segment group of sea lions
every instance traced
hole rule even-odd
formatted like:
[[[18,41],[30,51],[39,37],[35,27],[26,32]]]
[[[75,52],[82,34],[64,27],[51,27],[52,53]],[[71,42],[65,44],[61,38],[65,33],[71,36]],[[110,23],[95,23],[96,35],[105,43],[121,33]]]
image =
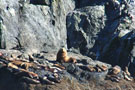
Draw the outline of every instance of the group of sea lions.
[[[131,80],[130,75],[129,71],[128,73],[128,69],[127,67],[125,72],[122,72],[121,68],[118,66],[116,66],[109,70],[107,66],[105,65],[97,65],[93,66],[89,65],[83,65],[79,64],[79,59],[78,61],[73,57],[69,57],[65,48],[60,48],[56,55],[56,62],[58,63],[50,63],[53,64],[49,66],[42,63],[40,63],[37,61],[31,56],[29,56],[29,61],[18,58],[13,58],[13,55],[12,58],[5,57],[3,53],[0,53],[0,64],[2,67],[6,67],[12,69],[14,71],[13,73],[18,76],[24,80],[28,82],[40,84],[38,83],[46,83],[53,84],[61,81],[59,73],[60,74],[65,68],[66,70],[66,66],[64,66],[64,63],[72,63],[81,69],[85,71],[86,69],[90,72],[98,72],[98,73],[107,71],[111,73],[108,73],[107,78],[110,80],[117,81],[118,83],[119,79],[119,75],[123,75],[126,80]]]
[[[5,56],[5,53],[0,52],[0,66],[1,66],[4,68],[9,69],[7,68],[12,69],[13,72],[10,73],[12,73],[18,77],[19,75],[19,78],[25,80],[26,82],[38,84],[39,83],[45,83],[54,84],[56,82],[60,82],[59,76],[59,72],[60,72],[64,69],[66,68],[60,64],[65,63],[71,62],[72,63],[76,63],[76,59],[72,57],[68,57],[67,54],[67,52],[65,48],[61,48],[58,52],[56,58],[56,62],[60,62],[58,63],[51,63],[54,65],[49,66],[45,65],[41,63],[40,63],[36,60],[31,55],[27,55],[29,56],[29,59],[28,60],[19,58],[14,56],[14,55],[11,54],[11,56],[9,55],[10,56]],[[0,67],[0,68],[1,70],[2,68]]]

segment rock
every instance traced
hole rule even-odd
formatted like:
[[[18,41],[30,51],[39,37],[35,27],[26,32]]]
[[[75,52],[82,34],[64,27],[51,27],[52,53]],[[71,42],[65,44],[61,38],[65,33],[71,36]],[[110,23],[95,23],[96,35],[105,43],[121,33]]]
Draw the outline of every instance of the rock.
[[[27,55],[29,56],[29,60],[30,62],[35,61],[33,56],[31,55]]]
[[[104,28],[105,22],[105,15],[104,8],[106,7],[102,6],[90,6],[86,7],[75,10],[74,11],[69,13],[67,17],[67,31],[68,39],[67,37],[68,41],[68,47],[71,48],[73,47],[81,52],[81,53],[86,54],[87,54],[88,51],[89,53],[89,49],[90,49],[94,46],[97,36],[98,32],[100,32],[100,30]]]
[[[89,64],[89,60],[87,59],[84,59],[76,61],[79,63],[85,64],[85,65]]]
[[[7,65],[2,62],[0,62],[0,68],[1,68],[6,66]]]
[[[32,84],[39,84],[40,82],[40,81],[33,79],[32,79],[28,77],[23,77],[19,80],[21,81]]]
[[[33,55],[31,56],[42,59],[43,57],[44,59],[43,53],[33,53]]]
[[[18,58],[22,59],[27,59],[25,60],[29,61],[29,55],[26,53],[24,53],[18,56]]]
[[[26,0],[26,2],[18,0],[17,1],[15,0],[10,1],[6,0],[2,0],[0,4],[0,8],[1,12],[0,13],[1,21],[2,29],[1,27],[2,42],[1,46],[2,48],[11,49],[16,49],[28,52],[29,53],[36,53],[41,51],[50,52],[57,50],[61,47],[64,46],[66,49],[66,41],[67,37],[66,32],[66,15],[67,15],[69,11],[73,10],[75,8],[75,4],[74,1],[70,0],[65,1],[61,0],[59,1],[51,0],[53,1],[47,0],[42,0],[38,1],[34,0],[30,0],[30,5]]]
[[[11,57],[15,59],[17,58],[17,55],[13,54],[11,54]]]
[[[51,81],[56,83],[60,83],[60,81],[58,77],[57,79],[54,75],[51,75],[47,76],[47,79]]]
[[[95,69],[94,73],[92,70],[90,73],[90,68],[86,66],[77,66],[73,64],[69,63],[71,64],[68,63],[65,63],[64,65],[66,68],[67,72],[74,76],[76,79],[82,82],[87,82],[89,80],[93,80],[97,81],[100,80],[98,81],[102,80],[100,81],[104,80],[105,76],[106,78],[107,72],[108,71],[104,72],[98,72],[97,70],[97,73]],[[93,68],[94,70],[94,67]]]
[[[123,1],[113,0],[109,0],[102,4],[105,5],[106,21],[104,29],[100,31],[97,39],[96,42],[93,47],[90,51],[88,55],[94,59],[96,59],[110,64],[114,66],[117,65],[118,65],[124,70],[127,65],[130,68],[129,71],[132,75],[134,72],[133,70],[134,64],[134,58],[133,60],[134,54],[133,55],[134,51],[134,26],[135,22],[134,17],[134,5],[135,5],[134,1],[129,1],[125,0]],[[131,73],[132,71],[133,73]]]

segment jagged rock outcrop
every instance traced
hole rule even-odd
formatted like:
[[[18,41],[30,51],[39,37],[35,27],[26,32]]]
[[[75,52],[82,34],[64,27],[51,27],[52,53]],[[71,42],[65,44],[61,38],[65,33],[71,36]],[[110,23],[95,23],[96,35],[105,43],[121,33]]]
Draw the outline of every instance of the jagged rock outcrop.
[[[81,53],[91,57],[98,60],[109,63],[113,65],[120,65],[124,70],[126,66],[130,67],[130,71],[133,72],[134,62],[134,55],[133,57],[134,48],[133,50],[134,44],[134,22],[135,24],[134,17],[135,19],[134,12],[134,1],[123,0],[123,1],[114,0],[100,1],[93,1],[91,2],[87,0],[83,1],[81,1],[77,3],[77,9],[76,9],[68,14],[67,19],[67,31],[68,40],[67,38],[68,47],[70,48],[74,48],[81,52]],[[78,3],[83,3],[82,5]]]
[[[110,0],[106,1],[94,1],[90,3],[90,1],[88,1],[86,6],[80,6],[81,8],[74,10],[72,13],[68,14],[67,18],[68,44],[69,47],[73,47],[77,49],[84,54],[89,55],[90,57],[91,52],[94,52],[96,54],[95,57],[98,58],[102,52],[105,45],[107,45],[110,40],[114,37],[116,32],[117,34],[119,30],[121,36],[121,34],[124,34],[131,31],[133,31],[129,29],[131,24],[132,24],[132,17],[129,15],[128,10],[127,2],[121,1],[117,1]],[[85,2],[86,5],[86,3],[85,1],[79,2],[81,3]]]
[[[101,5],[102,6],[89,6],[74,10],[74,11],[68,14],[67,19],[67,33],[68,41],[67,39],[68,47],[69,48],[75,47],[74,48],[79,50],[80,52],[84,54],[88,53],[88,52],[92,47],[93,49],[93,47],[95,43],[97,37],[98,39],[97,35],[100,31],[101,30],[105,27],[105,21],[106,19],[105,14],[105,10],[104,12],[105,7]]]
[[[119,65],[123,68],[121,69],[125,69],[125,66],[129,67],[129,69],[133,76],[134,70],[133,72],[134,64],[133,53],[134,41],[135,37],[134,39],[134,19],[133,8],[131,7],[131,3],[134,7],[134,1],[132,2],[126,2],[126,0],[118,4],[118,8],[113,12],[112,10],[112,13],[118,12],[117,13],[114,17],[111,13],[107,14],[112,16],[107,16],[109,21],[107,21],[107,27],[105,27],[104,31],[101,32],[98,38],[97,42],[94,47],[93,49],[97,48],[96,53],[98,52],[100,54],[97,57],[98,60],[109,63],[113,65]],[[112,3],[111,1],[110,4]],[[99,46],[98,48],[96,47]],[[105,42],[102,42],[103,41]]]

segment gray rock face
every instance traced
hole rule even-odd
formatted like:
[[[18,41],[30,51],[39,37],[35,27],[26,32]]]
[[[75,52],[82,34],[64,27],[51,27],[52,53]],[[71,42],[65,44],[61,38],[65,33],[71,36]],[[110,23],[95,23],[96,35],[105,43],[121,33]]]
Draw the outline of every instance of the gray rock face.
[[[1,0],[0,3],[0,15],[2,19],[2,32],[1,36],[3,37],[1,41],[2,41],[2,45],[1,46],[2,48],[11,49],[22,49],[22,48],[26,51],[30,52],[47,51],[45,52],[56,50],[63,46],[64,47],[66,47],[66,37],[67,39],[66,32],[66,16],[69,11],[74,9],[74,2],[71,0],[64,1],[60,0],[58,1],[52,0],[51,2],[46,0],[41,0],[37,2],[33,0],[28,1],[10,0]]]
[[[69,48],[73,47],[79,50],[81,53],[86,54],[90,56],[91,52],[93,52],[94,51],[97,58],[102,52],[102,50],[104,47],[119,30],[121,36],[122,33],[122,35],[131,31],[126,29],[129,28],[132,22],[129,16],[128,17],[127,7],[127,3],[124,3],[120,1],[115,1],[109,0],[111,1],[99,1],[101,2],[96,1],[90,2],[86,4],[88,4],[92,6],[83,7],[74,11],[67,16],[67,26],[68,44]],[[82,1],[82,3],[85,3],[84,6],[86,3],[85,1]],[[128,21],[126,22],[124,24],[124,21]],[[81,1],[80,2],[77,3],[81,3]]]
[[[123,70],[125,66],[130,66],[129,64],[131,60],[130,54],[133,46],[134,38],[133,28],[131,27],[133,24],[133,19],[130,12],[127,11],[131,9],[128,6],[129,3],[125,1],[123,2],[108,2],[110,3],[106,5],[106,10],[107,17],[106,26],[102,32],[100,32],[100,34],[98,38],[97,42],[94,47],[96,49],[96,53],[99,53],[97,57],[97,59],[98,59],[105,62],[110,63],[113,65],[120,65]],[[107,7],[113,7],[113,4],[111,3],[116,3],[114,4],[118,6],[117,7],[110,9],[112,10],[107,9]],[[97,48],[95,47],[99,47]]]
[[[133,0],[127,1],[128,0],[120,1],[116,1],[112,0],[97,2],[99,1],[93,1],[83,0],[85,1],[80,1],[76,2],[76,8],[79,8],[68,14],[67,19],[67,25],[68,47],[70,48],[74,48],[81,52],[82,53],[91,57],[94,59],[97,59],[101,61],[109,63],[113,65],[120,65],[124,70],[125,66],[126,66],[130,67],[130,71],[133,72],[134,64],[134,21],[135,23],[134,16],[134,7],[135,3]]]
[[[97,41],[94,46],[93,49],[96,54],[96,59],[100,60],[101,61],[109,63],[113,65],[120,65],[122,69],[125,69],[125,66],[127,66],[129,67],[129,71],[133,74],[134,73],[133,69],[134,69],[134,49],[134,17],[133,10],[134,10],[131,4],[134,5],[133,2],[126,2],[126,0],[123,2],[113,2],[113,3],[117,3],[117,7],[111,9],[107,9],[109,6],[110,8],[112,4],[113,5],[112,2],[109,2],[106,6],[106,11],[107,19],[105,27],[103,31],[101,31],[97,40]]]
[[[73,47],[77,49],[82,53],[84,53],[88,52],[88,50],[92,48],[95,43],[96,37],[97,39],[97,34],[103,29],[105,25],[105,21],[106,19],[104,9],[105,9],[104,6],[89,6],[87,7],[83,7],[85,8],[78,9],[68,14],[67,19],[67,28],[68,42],[69,48]]]
[[[135,29],[135,1],[134,0],[130,0],[129,5],[129,6],[128,10],[132,18],[132,20],[131,29]]]

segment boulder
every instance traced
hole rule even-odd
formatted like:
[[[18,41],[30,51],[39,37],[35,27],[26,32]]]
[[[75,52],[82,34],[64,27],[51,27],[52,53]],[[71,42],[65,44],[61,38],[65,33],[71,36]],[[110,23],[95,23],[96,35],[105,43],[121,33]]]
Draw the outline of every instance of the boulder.
[[[105,16],[105,10],[104,12],[105,7],[101,5],[97,6],[89,6],[74,10],[74,11],[69,13],[67,17],[67,38],[68,48],[72,48],[72,47],[80,51],[81,53],[86,54],[94,45],[97,38],[97,34],[104,28],[105,24],[106,17]]]

